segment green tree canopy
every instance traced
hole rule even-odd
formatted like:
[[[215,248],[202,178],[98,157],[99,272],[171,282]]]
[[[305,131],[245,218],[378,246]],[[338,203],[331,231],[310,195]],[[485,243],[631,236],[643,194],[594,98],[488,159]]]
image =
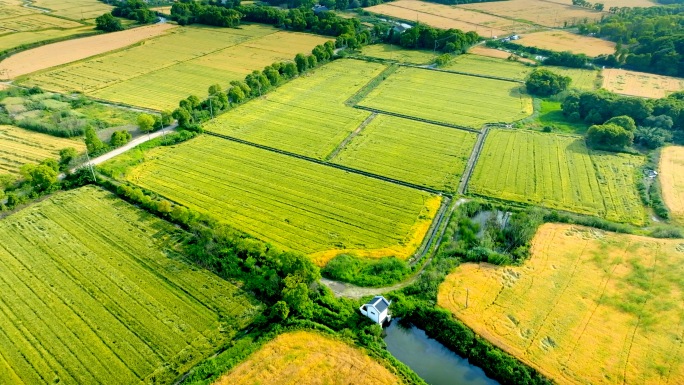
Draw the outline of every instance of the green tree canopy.
[[[588,146],[595,148],[615,150],[618,150],[631,145],[634,139],[634,135],[633,133],[616,124],[592,125],[587,132],[586,139]]]
[[[528,92],[534,95],[543,96],[548,96],[556,94],[567,89],[571,82],[571,78],[557,74],[546,69],[535,69],[528,77],[525,84]]]
[[[143,113],[139,115],[138,114],[137,123],[141,131],[146,133],[152,131],[154,127],[155,123],[155,117],[149,114]]]
[[[111,32],[120,31],[124,29],[119,19],[115,18],[111,13],[106,13],[96,18],[96,29],[101,30],[105,32]]]

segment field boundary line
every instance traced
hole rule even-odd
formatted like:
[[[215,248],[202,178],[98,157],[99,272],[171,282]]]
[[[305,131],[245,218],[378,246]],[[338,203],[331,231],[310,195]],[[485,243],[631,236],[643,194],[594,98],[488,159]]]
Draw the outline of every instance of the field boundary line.
[[[481,131],[473,128],[454,124],[436,121],[426,119],[398,113],[386,111],[374,108],[357,105],[353,107],[355,108],[368,111],[373,112],[380,114],[388,115],[411,120],[427,123],[440,126],[456,129],[463,130],[475,133],[481,133]]]
[[[344,102],[345,105],[351,107],[356,107],[358,103],[362,100],[380,84],[384,80],[398,69],[397,63],[391,63],[377,75],[371,79],[362,87],[355,93]]]
[[[435,216],[421,244],[413,255],[414,261],[408,263],[412,266],[420,262],[425,256],[433,244],[437,232],[442,226],[446,211],[447,211],[451,203],[451,197],[445,196],[440,207]]]
[[[512,82],[522,84],[526,83],[524,81],[511,78],[501,77],[491,75],[479,74],[472,73],[452,70],[443,69],[427,65],[418,65],[403,63],[398,63],[399,66],[401,66],[432,71],[462,75],[489,79],[496,80]]]
[[[325,157],[325,161],[329,162],[339,154],[347,145],[352,140],[372,121],[377,117],[377,113],[373,112],[352,132],[333,150],[330,154]]]
[[[457,190],[457,193],[463,195],[467,190],[468,185],[477,162],[479,158],[489,131],[489,126],[484,126],[483,129],[478,136],[477,140],[474,146],[468,161]]]
[[[395,179],[365,171],[341,165],[302,155],[259,144],[245,140],[230,136],[209,131],[205,131],[206,134],[212,136],[261,149],[307,161],[321,165],[326,166],[353,173],[402,186],[438,195],[450,197],[451,195],[445,192],[420,185]]]

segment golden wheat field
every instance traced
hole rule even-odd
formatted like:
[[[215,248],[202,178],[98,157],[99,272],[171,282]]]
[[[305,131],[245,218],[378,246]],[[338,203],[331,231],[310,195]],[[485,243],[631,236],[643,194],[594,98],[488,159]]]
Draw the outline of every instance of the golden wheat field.
[[[400,380],[389,370],[365,354],[362,350],[350,346],[345,343],[314,332],[299,331],[283,334],[277,337],[217,381],[214,385],[250,385],[254,384],[265,385],[286,384],[309,385],[340,385],[345,384],[364,385],[401,384]]]
[[[477,333],[561,384],[665,384],[672,385],[684,383],[684,350],[682,344],[684,331],[684,241],[659,239],[612,233],[584,227],[562,224],[544,224],[533,239],[530,259],[521,266],[499,267],[487,264],[463,264],[450,274],[439,289],[438,304],[449,310]]]
[[[660,170],[659,178],[664,202],[670,211],[673,219],[684,220],[684,147],[678,146],[669,146],[664,148],[661,153],[659,166]]]
[[[603,69],[602,74],[603,79],[601,87],[612,92],[632,96],[651,98],[662,98],[673,92],[684,90],[684,79],[660,75],[639,72],[619,69]]]
[[[518,20],[524,20],[539,25],[549,27],[563,27],[577,24],[585,20],[597,20],[601,18],[604,13],[584,8],[572,6],[570,0],[564,4],[543,0],[511,0],[507,1],[500,1],[466,4],[460,5],[457,7],[481,12],[506,18]]]
[[[569,51],[576,54],[583,54],[593,57],[605,54],[611,54],[615,52],[616,43],[593,37],[583,36],[560,30],[551,30],[521,35],[521,39],[515,42],[523,46],[536,47],[556,51]]]
[[[17,174],[22,165],[27,164],[35,164],[47,158],[55,159],[59,158],[59,150],[68,147],[76,148],[79,153],[85,150],[84,142],[72,139],[60,138],[40,133],[33,132],[12,126],[0,125],[0,173],[4,173]]]

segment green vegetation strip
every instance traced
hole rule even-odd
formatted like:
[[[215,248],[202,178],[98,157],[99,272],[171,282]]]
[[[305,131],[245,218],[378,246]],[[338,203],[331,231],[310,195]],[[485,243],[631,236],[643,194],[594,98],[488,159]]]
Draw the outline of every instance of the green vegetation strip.
[[[0,281],[5,293],[0,300],[0,315],[5,321],[0,328],[0,383],[109,383],[114,379],[121,383],[154,382],[169,383],[231,339],[236,332],[249,324],[259,309],[259,305],[235,286],[203,270],[195,269],[172,249],[186,235],[172,226],[135,208],[95,186],[53,195],[47,200],[7,217],[0,222]]]

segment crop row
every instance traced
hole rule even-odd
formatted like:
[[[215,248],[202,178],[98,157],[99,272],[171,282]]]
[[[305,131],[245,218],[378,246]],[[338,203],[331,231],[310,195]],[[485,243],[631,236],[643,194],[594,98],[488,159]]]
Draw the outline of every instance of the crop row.
[[[344,101],[385,68],[379,64],[347,60],[337,60],[315,70],[313,74],[295,79],[262,98],[254,100],[219,117],[205,126],[206,130],[304,155],[321,159],[327,155],[371,113],[344,106]]]
[[[526,117],[532,113],[531,99],[523,93],[520,84],[504,81],[409,67],[402,67],[371,92],[358,105],[380,110],[451,124],[479,128],[486,123],[501,122],[511,122]]]
[[[476,140],[476,134],[460,130],[384,115],[379,115],[333,159],[335,163],[445,191],[454,192],[458,188],[459,181]]]
[[[290,157],[232,142],[203,137],[173,149],[161,149],[155,153],[155,160],[147,161],[129,174],[130,180],[188,206],[207,212],[253,235],[287,248],[309,253],[334,249],[380,248],[404,242],[411,237],[411,229],[422,213],[429,194]]]
[[[194,271],[180,258],[169,259],[163,251],[164,241],[174,229],[157,219],[138,211],[97,188],[83,188],[55,196],[41,203],[34,209],[22,211],[0,222],[0,235],[4,241],[0,248],[0,285],[13,293],[0,299],[0,314],[11,322],[4,323],[0,336],[0,352],[24,383],[63,381],[70,383],[127,383],[142,381],[154,372],[183,371],[212,352],[216,346],[232,336],[221,332],[215,310],[236,321],[235,328],[244,327],[247,321],[241,317],[257,307],[234,286],[206,272]]]

